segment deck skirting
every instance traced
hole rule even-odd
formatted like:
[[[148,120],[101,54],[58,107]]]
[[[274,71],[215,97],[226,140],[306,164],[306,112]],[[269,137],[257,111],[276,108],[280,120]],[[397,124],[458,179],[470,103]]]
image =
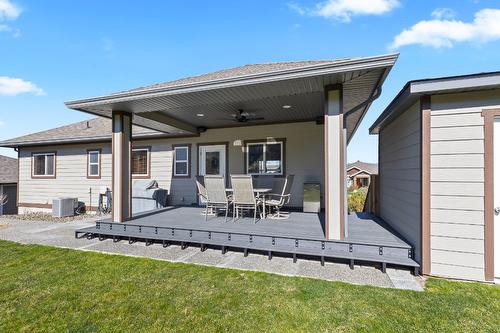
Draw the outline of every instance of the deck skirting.
[[[297,255],[311,256],[319,258],[324,265],[325,258],[340,259],[348,260],[352,269],[355,261],[380,263],[383,271],[387,264],[410,267],[416,270],[420,265],[413,260],[413,250],[410,246],[386,245],[359,242],[324,240],[311,238],[224,231],[216,231],[168,226],[162,226],[142,225],[130,223],[118,223],[98,221],[95,226],[81,229],[75,231],[75,237],[79,238],[86,237],[99,237],[99,239],[111,238],[116,241],[123,239],[131,242],[142,241],[149,245],[153,243],[161,243],[165,245],[171,242],[181,243],[184,248],[188,244],[198,244],[203,252],[207,245],[221,247],[223,252],[230,248],[243,250],[245,254],[250,250],[267,252],[270,259],[274,253],[292,254],[295,262]]]

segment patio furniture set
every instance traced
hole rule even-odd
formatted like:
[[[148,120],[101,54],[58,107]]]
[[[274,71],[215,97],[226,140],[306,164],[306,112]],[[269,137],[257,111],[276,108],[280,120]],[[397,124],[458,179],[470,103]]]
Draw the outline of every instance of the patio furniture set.
[[[225,221],[227,221],[230,208],[232,207],[232,218],[233,222],[238,218],[243,216],[245,210],[249,211],[253,211],[253,219],[255,224],[257,221],[257,212],[259,212],[259,218],[264,219],[268,218],[275,219],[284,219],[288,218],[288,214],[281,211],[282,207],[289,203],[290,199],[294,175],[288,175],[284,178],[284,182],[277,180],[273,183],[273,188],[254,188],[252,176],[248,175],[231,175],[231,182],[232,188],[225,188],[225,180],[223,176],[215,175],[207,175],[202,177],[198,177],[196,181],[200,201],[206,206],[202,213],[208,221],[208,215],[217,216],[218,211],[223,210],[225,213]]]

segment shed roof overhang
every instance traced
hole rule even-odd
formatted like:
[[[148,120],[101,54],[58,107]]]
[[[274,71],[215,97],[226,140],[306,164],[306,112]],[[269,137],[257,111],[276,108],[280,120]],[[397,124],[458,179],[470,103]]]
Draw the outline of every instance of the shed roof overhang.
[[[206,129],[249,125],[246,123],[238,123],[231,120],[231,115],[240,108],[265,119],[252,122],[253,125],[287,122],[315,120],[324,114],[324,95],[325,87],[341,84],[343,91],[343,112],[348,115],[345,120],[348,140],[352,137],[373,99],[377,97],[383,83],[389,72],[397,59],[398,54],[389,54],[380,56],[348,59],[290,69],[182,84],[171,86],[157,86],[86,99],[70,101],[65,103],[69,108],[110,118],[112,111],[123,111],[132,113],[134,124],[160,131],[173,136],[198,134],[201,128]],[[288,104],[291,108],[283,109]]]
[[[456,93],[492,89],[496,89],[500,88],[500,72],[490,72],[486,73],[479,73],[467,75],[444,77],[429,79],[416,80],[407,82],[403,88],[382,113],[370,128],[370,134],[378,134],[382,128],[390,123],[417,101],[421,96],[430,95]]]

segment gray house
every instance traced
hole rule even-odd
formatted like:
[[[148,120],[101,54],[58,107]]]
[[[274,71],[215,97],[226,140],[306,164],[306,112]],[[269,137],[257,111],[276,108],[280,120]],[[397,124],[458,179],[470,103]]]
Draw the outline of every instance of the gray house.
[[[415,247],[415,259],[420,263],[424,274],[480,281],[492,281],[500,277],[500,176],[500,73],[496,72],[412,81],[408,82],[372,126],[369,132],[379,135],[379,208],[380,216]]]
[[[6,156],[0,155],[0,196],[5,196],[6,200],[5,204],[0,206],[0,215],[4,215],[17,214],[17,194],[18,172],[18,159],[12,158]]]
[[[88,192],[97,193],[100,187],[108,186],[112,193],[112,219],[98,221],[94,227],[77,230],[77,236],[122,238],[134,241],[159,242],[166,246],[172,241],[189,244],[220,246],[223,252],[228,248],[268,251],[270,259],[274,252],[321,257],[322,262],[328,257],[348,260],[352,268],[355,260],[380,263],[383,271],[388,263],[418,268],[411,245],[376,220],[347,214],[346,195],[346,148],[371,104],[381,94],[381,87],[397,58],[397,53],[373,57],[275,63],[248,65],[97,97],[67,102],[69,108],[98,116],[100,118],[1,142],[0,146],[17,148],[19,152],[19,206],[22,211],[51,209],[51,199],[61,196],[75,196],[91,208],[96,206],[96,195],[91,199]],[[197,191],[197,178],[208,175],[217,175],[223,178],[224,191],[233,192],[232,176],[252,176],[255,195],[259,198],[260,220],[241,218],[230,222],[216,216],[203,218]],[[154,180],[168,192],[168,208],[144,214],[132,214],[132,190],[138,180]],[[286,191],[288,218],[279,220],[267,218],[265,193],[274,190]],[[301,212],[308,200],[318,200],[322,209],[313,212]],[[317,189],[304,194],[306,188]]]

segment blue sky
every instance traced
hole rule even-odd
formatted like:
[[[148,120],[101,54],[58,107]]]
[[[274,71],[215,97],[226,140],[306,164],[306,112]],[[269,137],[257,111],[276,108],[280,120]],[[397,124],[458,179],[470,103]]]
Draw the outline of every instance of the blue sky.
[[[97,95],[250,63],[378,55],[396,51],[402,54],[386,81],[381,97],[373,104],[348,149],[348,160],[377,161],[377,137],[368,135],[368,128],[407,80],[413,79],[500,70],[500,2],[483,0],[441,1],[380,0],[272,1],[58,1],[0,0],[0,140],[6,139],[86,119],[88,115],[66,109],[64,101]],[[0,149],[0,153],[15,156],[11,150]]]

